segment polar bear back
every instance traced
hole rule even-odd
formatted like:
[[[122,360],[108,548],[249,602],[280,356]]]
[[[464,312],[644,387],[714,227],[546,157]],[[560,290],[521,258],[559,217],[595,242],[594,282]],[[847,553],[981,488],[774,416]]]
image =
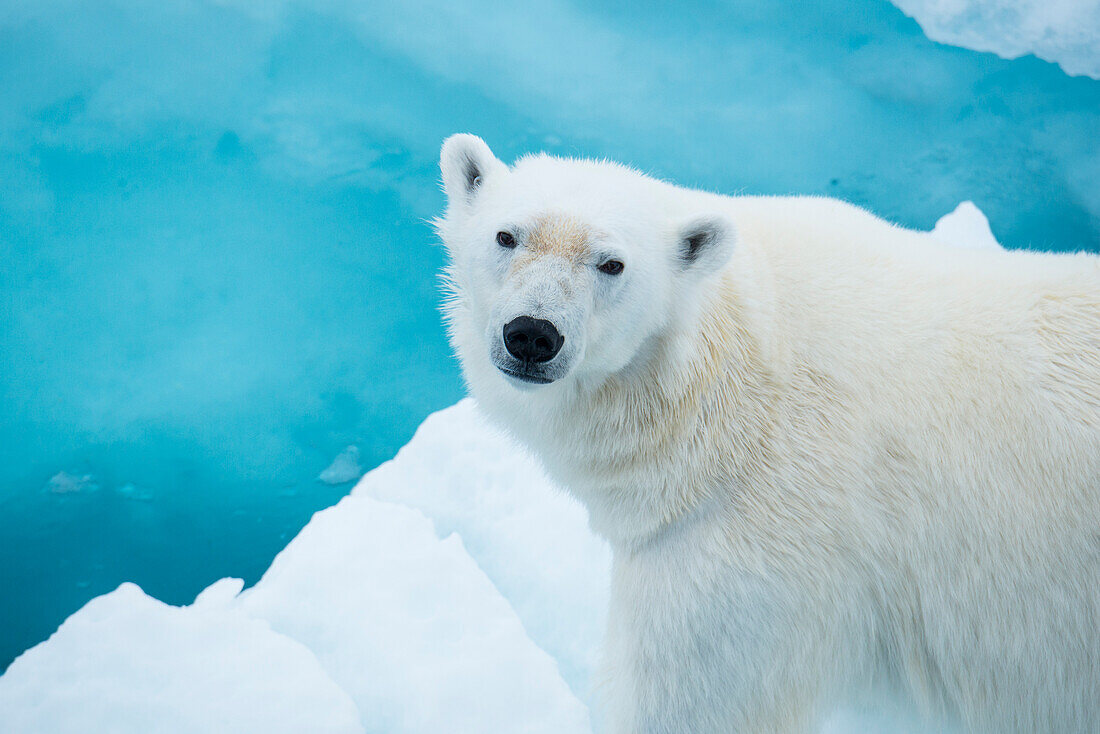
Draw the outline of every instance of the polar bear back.
[[[741,299],[757,309],[779,405],[772,426],[775,455],[761,474],[745,483],[768,495],[782,494],[801,513],[836,531],[835,558],[860,560],[834,568],[854,603],[878,606],[877,644],[891,651],[894,672],[927,708],[953,711],[976,731],[1057,731],[1067,726],[1066,711],[1093,716],[1100,686],[1100,260],[1093,256],[955,249],[834,200],[806,198],[722,198],[739,227],[741,248],[725,273]],[[991,722],[989,694],[1014,690],[1036,692],[1026,700],[1049,701],[1049,708],[1014,708],[1014,701],[998,701]],[[745,518],[764,534],[778,531],[773,517]],[[815,558],[804,569],[808,575],[823,573]],[[739,268],[753,275],[740,281]]]
[[[745,289],[769,305],[766,323],[774,352],[769,360],[778,373],[801,368],[825,372],[838,386],[855,392],[848,396],[870,395],[896,415],[904,405],[922,414],[964,397],[974,404],[973,415],[993,416],[998,405],[1007,415],[1039,410],[1061,431],[1077,428],[1093,439],[1100,428],[1100,258],[1087,254],[1056,255],[1026,251],[968,250],[945,245],[924,234],[894,226],[850,205],[829,198],[723,198],[738,225],[743,246],[766,263],[766,279],[753,267],[754,283]],[[953,404],[947,409],[958,419],[968,413]],[[900,403],[881,400],[892,389]],[[733,260],[730,276],[736,279],[739,260]]]

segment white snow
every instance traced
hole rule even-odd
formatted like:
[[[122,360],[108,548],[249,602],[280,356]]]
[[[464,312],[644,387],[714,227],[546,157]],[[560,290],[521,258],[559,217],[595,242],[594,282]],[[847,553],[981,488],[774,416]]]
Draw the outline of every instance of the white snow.
[[[308,649],[230,605],[200,605],[184,608],[171,607],[149,597],[133,584],[124,584],[115,591],[94,599],[69,618],[51,638],[18,658],[0,680],[0,731],[60,734],[95,732],[190,734],[230,732],[284,734],[307,732],[348,734],[364,732],[353,701],[328,676]]]
[[[491,428],[468,399],[428,418],[395,458],[366,474],[348,497],[318,514],[278,556],[256,586],[243,592],[240,579],[223,579],[206,588],[189,607],[168,607],[129,583],[88,603],[47,640],[20,656],[0,680],[0,732],[222,732],[277,734],[284,732],[464,732],[589,734],[596,662],[606,618],[610,549],[589,531],[583,508],[552,484],[527,452]],[[985,216],[969,201],[939,221],[930,236],[960,247],[997,247]],[[840,711],[825,727],[828,734],[918,731],[886,708],[868,714]],[[62,472],[50,483],[63,489],[95,480]]]
[[[357,446],[352,445],[345,448],[319,476],[318,480],[326,484],[336,485],[357,480],[362,476],[363,471],[360,465],[360,453]]]
[[[917,21],[926,35],[935,41],[982,51],[989,51],[1010,59],[1031,53],[1043,59],[1058,63],[1067,73],[1100,79],[1100,0],[893,0],[894,4]]]
[[[370,731],[434,734],[444,731],[470,732],[579,733],[588,731],[587,711],[562,681],[553,658],[530,641],[514,611],[468,555],[456,534],[441,540],[421,512],[357,494],[318,514],[274,563],[257,586],[242,596],[242,608],[251,615],[268,620],[274,629],[308,645],[335,681],[352,695]]]
[[[966,249],[1001,249],[1000,245],[993,235],[987,218],[972,201],[964,201],[952,212],[940,218],[931,232],[932,236],[947,244]]]
[[[514,607],[533,640],[556,658],[575,693],[591,703],[592,676],[604,630],[610,568],[610,548],[588,530],[587,514],[577,502],[550,483],[529,453],[489,426],[470,399],[429,417],[419,428],[413,440],[391,461],[366,475],[354,494],[364,494],[415,507],[432,519],[440,536],[455,532],[461,536],[469,553]]]

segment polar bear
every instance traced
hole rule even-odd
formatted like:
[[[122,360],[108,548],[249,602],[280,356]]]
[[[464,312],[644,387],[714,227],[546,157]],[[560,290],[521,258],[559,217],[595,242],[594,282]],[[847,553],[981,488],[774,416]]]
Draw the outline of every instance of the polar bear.
[[[446,140],[440,158],[447,210],[435,224],[449,254],[447,318],[468,386],[484,411],[539,456],[549,473],[588,507],[591,526],[613,545],[612,598],[606,642],[606,718],[615,734],[812,733],[836,704],[889,694],[936,726],[972,732],[1100,732],[1100,261],[1097,257],[951,248],[924,234],[896,227],[846,203],[823,198],[729,197],[676,187],[614,163],[528,155],[509,168],[477,136],[457,135]]]

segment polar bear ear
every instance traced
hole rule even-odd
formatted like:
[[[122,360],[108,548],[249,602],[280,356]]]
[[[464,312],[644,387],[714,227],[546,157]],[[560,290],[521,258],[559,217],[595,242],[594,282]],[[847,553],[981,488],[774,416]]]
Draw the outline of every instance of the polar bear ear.
[[[456,134],[449,137],[444,141],[441,152],[440,163],[444,190],[450,204],[466,204],[473,201],[479,189],[488,178],[506,169],[505,165],[495,157],[484,141],[475,135],[467,134]]]
[[[679,229],[677,247],[677,257],[682,268],[702,274],[719,269],[725,264],[733,250],[737,239],[736,227],[728,218],[718,215],[705,215],[691,219]]]

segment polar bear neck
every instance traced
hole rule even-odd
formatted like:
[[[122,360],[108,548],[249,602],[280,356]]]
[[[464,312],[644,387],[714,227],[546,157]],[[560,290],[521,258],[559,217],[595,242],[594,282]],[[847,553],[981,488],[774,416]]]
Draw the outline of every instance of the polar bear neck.
[[[579,381],[568,390],[536,397],[527,407],[524,421],[503,421],[541,458],[550,474],[588,507],[592,528],[618,547],[634,547],[646,543],[711,501],[728,500],[736,490],[737,467],[758,459],[761,436],[772,393],[758,343],[747,323],[749,318],[732,276],[711,279],[695,307],[654,340],[630,369],[591,386]],[[723,447],[722,456],[715,456],[715,447]]]

